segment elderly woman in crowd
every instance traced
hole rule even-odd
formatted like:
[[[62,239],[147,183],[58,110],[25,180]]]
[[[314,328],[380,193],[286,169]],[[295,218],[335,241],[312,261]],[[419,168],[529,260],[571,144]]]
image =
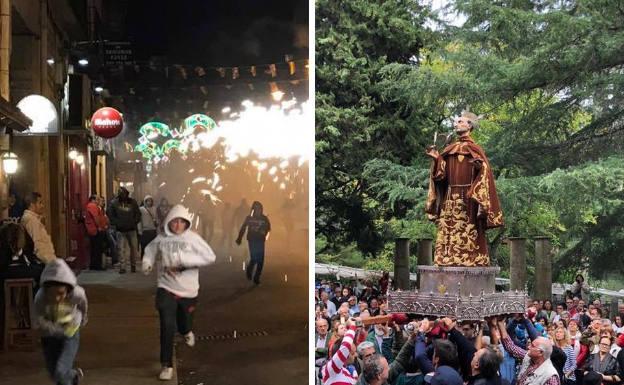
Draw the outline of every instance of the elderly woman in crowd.
[[[617,360],[609,353],[612,343],[612,338],[605,336],[600,338],[598,347],[600,351],[589,356],[586,368],[587,371],[595,371],[601,374],[603,379],[603,384],[617,384],[620,380]]]

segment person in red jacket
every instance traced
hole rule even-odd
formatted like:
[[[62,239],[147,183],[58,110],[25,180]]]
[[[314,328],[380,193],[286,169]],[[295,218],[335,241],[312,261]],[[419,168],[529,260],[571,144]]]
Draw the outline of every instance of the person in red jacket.
[[[105,246],[106,239],[103,226],[105,221],[104,222],[102,211],[98,203],[98,197],[95,195],[91,195],[86,206],[85,223],[86,229],[89,236],[90,244],[90,270],[102,270],[102,256]]]

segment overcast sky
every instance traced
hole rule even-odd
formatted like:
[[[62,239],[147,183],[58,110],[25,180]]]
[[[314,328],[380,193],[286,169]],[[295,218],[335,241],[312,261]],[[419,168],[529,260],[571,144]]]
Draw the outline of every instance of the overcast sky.
[[[461,26],[466,21],[466,17],[463,15],[455,13],[446,14],[440,11],[439,16],[448,23],[454,26]],[[447,5],[453,2],[446,0],[420,0],[420,4],[426,4],[431,5],[431,8],[435,11],[439,11]]]

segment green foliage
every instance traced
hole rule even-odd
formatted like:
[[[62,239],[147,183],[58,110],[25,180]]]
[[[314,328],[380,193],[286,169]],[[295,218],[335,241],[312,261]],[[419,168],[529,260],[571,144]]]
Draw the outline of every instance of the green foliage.
[[[376,202],[367,196],[367,188],[362,177],[364,164],[371,158],[380,157],[398,162],[408,159],[410,150],[417,142],[419,136],[410,129],[411,125],[403,119],[401,112],[385,101],[379,92],[380,70],[389,63],[409,64],[413,57],[418,57],[424,40],[430,33],[422,27],[428,11],[415,2],[406,0],[375,2],[356,0],[335,1],[317,0],[316,69],[317,90],[316,105],[316,222],[317,232],[330,240],[326,249],[335,250],[354,241],[365,254],[375,254],[383,248],[383,240],[373,221],[380,215]]]
[[[394,243],[385,243],[384,249],[380,256],[376,258],[372,259],[368,259],[362,268],[369,270],[384,271],[394,271]]]
[[[619,3],[606,0],[508,0],[502,1],[456,0],[447,7],[468,17],[463,27],[442,26],[433,32],[424,24],[435,17],[428,8],[411,1],[317,0],[317,159],[316,164],[317,234],[328,240],[320,252],[333,254],[354,242],[364,255],[386,255],[394,237],[407,235],[412,239],[434,234],[435,230],[422,214],[426,192],[429,161],[424,158],[424,148],[432,143],[435,131],[442,135],[450,130],[450,117],[470,105],[473,112],[486,115],[473,137],[484,147],[495,174],[506,225],[503,231],[495,230],[488,233],[494,260],[505,268],[509,262],[507,247],[500,247],[504,237],[548,235],[555,245],[554,270],[562,281],[580,269],[599,279],[611,272],[624,273],[624,164],[621,134],[624,128],[624,13]]]

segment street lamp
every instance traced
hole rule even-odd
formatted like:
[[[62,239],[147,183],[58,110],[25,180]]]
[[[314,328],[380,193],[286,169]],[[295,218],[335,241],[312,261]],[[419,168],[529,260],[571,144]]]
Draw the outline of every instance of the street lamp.
[[[278,102],[282,100],[282,99],[285,94],[285,93],[278,89],[270,94],[272,95],[274,101]]]
[[[83,59],[78,60],[78,64],[82,66],[86,66],[90,63],[89,62],[88,60],[83,58]]]
[[[75,148],[71,148],[68,154],[69,159],[72,160],[76,160],[78,156],[78,152]]]
[[[18,168],[18,158],[16,154],[11,152],[6,152],[6,153],[2,155],[2,166],[4,171],[7,175],[11,175],[16,173]]]
[[[100,93],[104,90],[103,87],[99,86],[96,86],[94,89],[94,90],[96,93]]]

